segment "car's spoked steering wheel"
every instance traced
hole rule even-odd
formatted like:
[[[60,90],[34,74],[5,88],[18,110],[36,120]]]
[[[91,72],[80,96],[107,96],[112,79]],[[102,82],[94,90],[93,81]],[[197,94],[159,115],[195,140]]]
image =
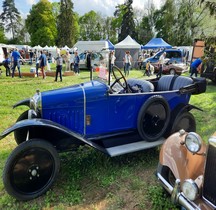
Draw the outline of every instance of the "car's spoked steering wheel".
[[[129,87],[126,79],[121,71],[117,66],[113,66],[112,71],[113,77],[114,75],[115,81],[111,84],[110,88],[114,91],[115,91],[113,88],[117,82],[122,88],[123,88],[126,93],[130,93],[131,91]]]

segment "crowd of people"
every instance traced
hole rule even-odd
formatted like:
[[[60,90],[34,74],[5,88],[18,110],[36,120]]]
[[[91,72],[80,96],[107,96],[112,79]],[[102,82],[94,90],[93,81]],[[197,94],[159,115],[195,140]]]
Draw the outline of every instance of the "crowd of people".
[[[56,70],[55,81],[57,81],[59,76],[61,82],[62,80],[62,76],[63,64],[65,64],[65,70],[70,72],[71,68],[71,55],[68,50],[63,52],[62,54],[60,49],[57,50],[57,55],[58,56],[54,57],[51,52],[43,50],[31,50],[30,48],[28,58],[28,64],[32,66],[35,62],[35,72],[36,76],[42,75],[42,78],[45,79],[46,77],[46,70],[50,72],[50,63],[56,63]],[[5,59],[3,62],[6,72],[6,76],[10,76],[13,78],[15,75],[16,67],[18,71],[18,75],[21,79],[22,75],[20,62],[25,63],[27,58],[23,58],[23,54],[19,52],[17,47],[6,54]],[[154,66],[149,62],[144,62],[145,59],[152,56],[157,52],[154,51],[142,51],[137,61],[138,63],[138,68],[145,71],[143,75],[150,77],[154,72]],[[132,65],[133,59],[129,51],[127,49],[123,58],[124,74],[128,78]],[[190,68],[191,78],[194,74],[196,78],[203,61],[199,58],[192,62]],[[74,53],[72,64],[73,62],[74,71],[76,75],[80,75],[80,71],[79,66],[80,60],[77,50]],[[166,55],[165,51],[160,57],[158,62],[159,70],[155,77],[161,77],[163,68],[165,61]],[[91,58],[91,52],[87,52],[86,59],[87,68],[91,74],[91,80],[92,78],[92,71]],[[109,63],[111,70],[115,64],[116,57],[115,56],[115,51],[110,51],[109,59]]]
[[[27,56],[23,53],[22,49],[20,52],[17,48],[15,48],[10,51],[6,53],[5,58],[2,63],[2,64],[5,68],[6,76],[10,76],[14,79],[15,73],[18,69],[18,75],[21,79],[22,75],[21,68],[21,64],[25,64],[26,63],[30,65],[31,67],[35,65],[35,68],[32,68],[35,73],[36,77],[39,77],[41,74],[43,79],[47,78],[46,77],[46,71],[51,71],[50,63],[55,63],[56,65],[56,76],[54,81],[58,81],[57,80],[59,74],[60,80],[61,82],[62,80],[62,76],[63,62],[65,65],[65,71],[70,71],[71,69],[71,56],[69,52],[70,51],[62,51],[62,53],[60,49],[57,49],[57,55],[55,58],[50,51],[42,50],[34,50],[30,49]],[[80,60],[77,52],[75,52],[75,55],[73,59],[74,69],[75,73],[79,75],[79,62]]]

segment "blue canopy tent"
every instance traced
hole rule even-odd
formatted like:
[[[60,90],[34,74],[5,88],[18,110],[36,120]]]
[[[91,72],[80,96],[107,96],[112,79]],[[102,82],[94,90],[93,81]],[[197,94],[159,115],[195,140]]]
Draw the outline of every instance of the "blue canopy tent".
[[[172,48],[172,46],[166,42],[161,38],[152,38],[146,45],[142,46],[141,45],[141,49],[150,49],[165,48]]]
[[[115,51],[115,48],[113,44],[112,44],[110,40],[107,39],[106,41],[108,42],[108,46],[109,50],[113,51],[114,49]]]

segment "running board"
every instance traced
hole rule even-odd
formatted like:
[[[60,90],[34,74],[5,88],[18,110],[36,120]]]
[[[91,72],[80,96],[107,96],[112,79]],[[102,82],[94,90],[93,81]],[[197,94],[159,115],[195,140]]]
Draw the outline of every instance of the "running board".
[[[153,142],[141,141],[133,143],[131,143],[123,145],[112,147],[106,149],[107,153],[112,157],[129,153],[136,152],[142,150],[147,149],[161,145],[164,142],[165,138],[161,138],[158,140]]]

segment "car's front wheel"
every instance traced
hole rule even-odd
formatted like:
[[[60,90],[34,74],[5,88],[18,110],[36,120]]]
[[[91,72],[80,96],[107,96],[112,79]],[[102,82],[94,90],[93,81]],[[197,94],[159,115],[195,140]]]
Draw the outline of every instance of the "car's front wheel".
[[[35,198],[43,194],[48,190],[55,180],[58,174],[60,166],[60,161],[59,156],[55,148],[50,143],[40,139],[32,139],[24,142],[14,149],[7,160],[3,173],[3,181],[6,191],[12,196],[19,200],[30,200]]]

